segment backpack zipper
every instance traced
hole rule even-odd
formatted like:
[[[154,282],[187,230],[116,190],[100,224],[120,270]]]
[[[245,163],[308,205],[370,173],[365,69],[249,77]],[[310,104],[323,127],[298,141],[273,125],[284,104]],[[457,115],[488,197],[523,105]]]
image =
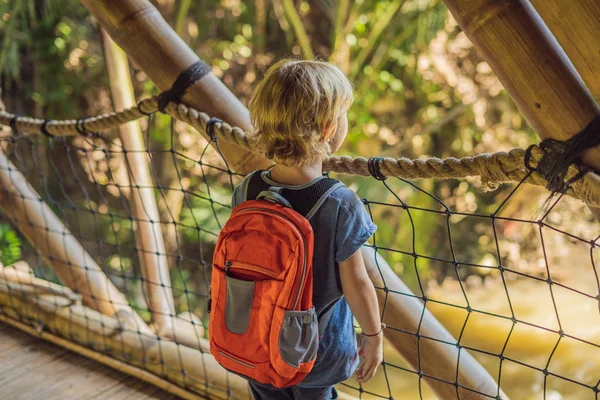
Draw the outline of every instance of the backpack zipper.
[[[283,214],[266,208],[253,207],[240,210],[234,215],[238,215],[248,211],[259,211],[268,213],[276,215],[286,220],[293,227],[294,227],[297,234],[302,240],[304,247],[303,256],[304,256],[302,272],[300,285],[297,297],[294,304],[293,309],[296,309],[299,303],[306,278],[307,260],[306,248],[307,248],[306,240],[302,234],[300,228],[289,218]]]
[[[235,357],[229,355],[223,352],[224,351],[219,351],[219,354],[231,360],[249,368],[255,369],[255,366],[242,361]]]
[[[226,261],[225,266],[226,275],[230,271],[232,267],[236,269],[241,269],[258,272],[275,279],[277,278],[277,274],[267,268],[247,263],[236,261]]]

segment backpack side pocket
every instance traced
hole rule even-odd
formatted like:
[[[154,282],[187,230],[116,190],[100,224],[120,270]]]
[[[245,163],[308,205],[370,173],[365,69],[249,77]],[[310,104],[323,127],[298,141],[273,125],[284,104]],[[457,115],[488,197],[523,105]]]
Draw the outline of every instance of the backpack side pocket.
[[[300,364],[310,362],[314,360],[317,354],[318,346],[318,327],[317,316],[314,307],[305,311],[285,311],[282,325],[279,337],[279,351],[283,360],[292,367],[299,368]]]

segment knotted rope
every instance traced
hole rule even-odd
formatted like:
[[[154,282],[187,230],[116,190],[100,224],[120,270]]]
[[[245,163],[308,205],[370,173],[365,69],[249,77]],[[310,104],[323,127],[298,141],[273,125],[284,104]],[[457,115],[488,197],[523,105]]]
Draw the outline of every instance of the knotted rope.
[[[409,179],[435,178],[444,179],[459,179],[471,176],[480,176],[483,186],[487,189],[496,189],[501,183],[520,182],[524,179],[526,183],[546,187],[549,181],[536,169],[545,152],[540,146],[534,145],[527,150],[518,148],[507,152],[485,153],[463,158],[450,158],[442,159],[433,157],[426,160],[402,158],[397,159],[386,157],[378,161],[378,170],[382,177],[395,177]],[[84,133],[108,131],[126,123],[159,111],[158,98],[153,97],[139,102],[137,106],[118,112],[75,120],[44,120],[19,116],[0,110],[0,124],[13,128],[5,136],[16,137],[14,132],[19,132],[21,136],[28,134],[46,134],[54,136],[72,136]],[[238,127],[233,127],[225,122],[211,120],[211,116],[182,104],[169,101],[165,107],[164,112],[178,120],[186,123],[204,134],[210,140],[214,137],[237,145],[249,151],[254,151],[244,131]],[[594,173],[588,173],[578,179],[573,179],[582,174],[575,165],[571,164],[566,170],[563,181],[570,182],[564,190],[565,194],[583,201],[592,206],[600,206],[600,176]],[[335,156],[324,160],[323,167],[325,171],[363,176],[371,176],[368,159],[363,157]],[[529,154],[528,165],[525,164],[526,154]],[[211,134],[207,135],[207,126]]]

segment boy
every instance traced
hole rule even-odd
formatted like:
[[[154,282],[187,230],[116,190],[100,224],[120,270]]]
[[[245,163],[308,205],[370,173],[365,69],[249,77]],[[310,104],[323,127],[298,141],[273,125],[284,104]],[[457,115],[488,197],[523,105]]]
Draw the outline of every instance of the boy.
[[[376,230],[362,203],[353,191],[342,185],[329,194],[309,220],[314,232],[313,281],[313,303],[319,318],[330,318],[319,344],[318,355],[312,370],[298,386],[280,389],[250,381],[251,391],[257,400],[270,399],[305,399],[326,400],[338,398],[333,385],[350,378],[358,364],[358,355],[364,356],[364,364],[357,372],[358,383],[363,383],[372,378],[382,360],[382,327],[375,290],[367,275],[360,249]],[[257,171],[247,177],[234,191],[233,207],[248,199],[248,193],[257,192],[248,186],[257,181],[251,178],[259,173],[263,185],[280,187],[291,193],[302,189],[304,193],[323,179],[322,162],[325,155],[338,151],[348,131],[347,111],[353,100],[353,91],[350,82],[338,68],[325,62],[282,60],[269,69],[250,103],[251,118],[256,131],[252,138],[254,145],[277,164],[269,171]],[[363,339],[358,353],[353,324],[353,314],[363,330]]]

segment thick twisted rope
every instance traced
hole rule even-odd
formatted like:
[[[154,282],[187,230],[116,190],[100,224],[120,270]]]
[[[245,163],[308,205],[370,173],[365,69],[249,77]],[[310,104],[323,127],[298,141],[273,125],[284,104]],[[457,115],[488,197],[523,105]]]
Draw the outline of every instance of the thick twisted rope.
[[[426,160],[402,158],[397,159],[385,158],[380,162],[379,169],[384,176],[411,179],[436,178],[447,179],[458,179],[473,176],[480,176],[483,186],[488,189],[496,189],[501,183],[520,182],[524,179],[526,183],[546,187],[547,182],[541,174],[529,171],[525,166],[524,160],[526,151],[522,149],[514,149],[508,152],[485,153],[459,159],[455,158],[442,159],[433,157]],[[43,130],[53,136],[70,136],[111,130],[130,121],[138,119],[158,111],[158,97],[154,97],[140,101],[137,106],[118,112],[77,120],[56,120],[48,121],[26,117],[17,116],[0,110],[0,124],[12,128],[10,133],[0,138],[23,134],[42,134]],[[594,173],[589,173],[570,185],[565,192],[569,196],[582,200],[591,206],[600,206],[600,176]],[[368,161],[365,157],[334,156],[324,160],[323,167],[325,171],[364,176],[371,176],[368,165]],[[190,125],[206,135],[207,122],[212,118],[208,115],[185,105],[170,102],[165,109],[165,113]],[[254,151],[245,133],[241,128],[232,126],[224,122],[216,122],[212,128],[212,133],[222,140],[233,143],[250,151]],[[535,145],[531,151],[530,165],[535,167],[545,152]],[[568,181],[580,172],[577,166],[571,165],[565,178]]]

